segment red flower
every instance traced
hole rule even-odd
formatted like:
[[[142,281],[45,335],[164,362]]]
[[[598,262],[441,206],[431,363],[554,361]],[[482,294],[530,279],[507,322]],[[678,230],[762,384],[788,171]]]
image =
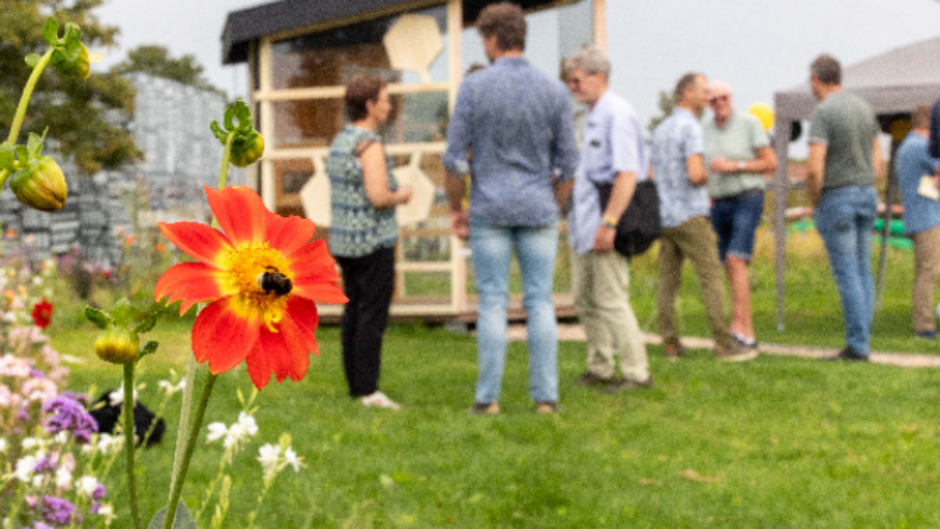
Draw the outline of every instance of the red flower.
[[[192,346],[197,362],[208,362],[212,374],[224,373],[245,361],[250,376],[257,389],[263,389],[274,372],[278,383],[289,377],[295,381],[302,379],[308,370],[310,352],[318,354],[315,331],[319,319],[314,301],[339,304],[348,301],[336,283],[338,274],[322,240],[308,242],[315,232],[314,222],[296,217],[280,217],[267,210],[258,194],[248,188],[237,186],[217,190],[206,186],[208,202],[223,231],[195,222],[157,223],[164,236],[198,261],[174,265],[161,276],[155,287],[155,298],[159,300],[169,296],[169,303],[182,299],[181,315],[198,302],[211,302],[197,317],[192,334]]]
[[[42,299],[40,303],[36,304],[32,312],[32,317],[35,325],[41,329],[45,329],[50,324],[54,306],[45,299]]]

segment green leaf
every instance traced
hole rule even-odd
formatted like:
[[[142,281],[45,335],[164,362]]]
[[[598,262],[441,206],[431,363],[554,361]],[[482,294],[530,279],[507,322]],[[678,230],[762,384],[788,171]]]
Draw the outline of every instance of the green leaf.
[[[0,143],[0,170],[4,169],[12,173],[16,171],[16,167],[15,162],[16,160],[13,147],[9,142]]]
[[[233,106],[233,113],[238,122],[237,130],[244,133],[249,133],[253,131],[253,124],[249,107],[244,102],[239,100]],[[228,127],[233,131],[232,127]]]
[[[129,324],[134,318],[136,312],[130,302],[125,298],[121,298],[115,305],[112,312],[114,320],[116,325],[123,327]]]
[[[189,512],[184,503],[180,501],[177,508],[177,511],[173,525],[173,529],[197,529],[196,523]],[[168,509],[165,507],[157,512],[149,524],[147,529],[162,529],[166,519]]]
[[[151,354],[155,353],[159,345],[159,343],[155,341],[148,341],[142,346],[140,350],[140,354],[138,358],[138,361],[144,357]]]
[[[30,158],[29,153],[27,146],[17,145],[15,149],[16,156],[21,168],[27,164]]]
[[[210,125],[210,129],[215,137],[217,137],[224,146],[227,140],[228,132],[222,129],[217,122],[213,120]]]
[[[146,333],[151,331],[155,326],[157,322],[158,314],[151,314],[142,321],[134,328],[133,332],[138,333]]]
[[[107,313],[89,306],[86,306],[84,313],[86,318],[100,329],[104,330],[105,329],[114,323],[112,317]]]
[[[58,31],[59,27],[55,19],[50,17],[46,22],[43,32],[43,38],[49,45],[53,47],[57,46],[59,42],[58,37]]]
[[[35,69],[41,59],[40,55],[33,53],[26,56],[25,61],[28,66],[32,69]]]
[[[39,158],[44,147],[44,141],[48,131],[48,126],[41,136],[30,132],[27,143],[27,149],[29,152],[31,159],[37,159]]]

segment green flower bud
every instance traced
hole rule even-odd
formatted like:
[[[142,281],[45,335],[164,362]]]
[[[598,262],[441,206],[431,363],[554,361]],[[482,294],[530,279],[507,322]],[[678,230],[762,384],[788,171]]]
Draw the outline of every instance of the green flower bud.
[[[54,66],[59,73],[67,77],[82,79],[86,79],[90,77],[90,62],[89,53],[84,44],[79,44],[81,49],[77,49],[73,56],[64,61],[55,63]]]
[[[124,328],[114,327],[110,327],[100,333],[95,342],[94,348],[97,356],[104,361],[115,364],[128,364],[134,362],[139,358],[140,352],[140,348],[139,339],[136,333]]]
[[[58,164],[50,157],[42,156],[30,170],[18,172],[18,176],[10,183],[10,188],[18,199],[24,204],[31,208],[46,212],[52,212],[60,210],[64,205],[67,195],[67,185],[62,171]]]
[[[263,155],[265,145],[264,138],[259,133],[255,133],[246,137],[237,136],[232,143],[230,159],[231,164],[237,167],[243,168],[254,162]]]

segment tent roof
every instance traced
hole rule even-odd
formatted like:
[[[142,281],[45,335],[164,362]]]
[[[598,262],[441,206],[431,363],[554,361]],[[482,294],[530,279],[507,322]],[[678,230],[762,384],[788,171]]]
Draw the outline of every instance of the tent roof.
[[[931,103],[940,96],[940,36],[898,48],[849,66],[843,69],[842,88],[868,101],[878,115],[908,113],[914,106]],[[790,89],[774,94],[777,118],[792,120],[807,119],[816,104],[807,81]]]
[[[223,65],[248,61],[248,46],[251,41],[270,35],[312,26],[384,13],[413,6],[425,6],[445,4],[446,0],[282,0],[229,13],[222,34]],[[499,0],[462,0],[464,25],[471,25],[484,7]],[[576,2],[580,0],[512,0],[526,11],[542,9]]]

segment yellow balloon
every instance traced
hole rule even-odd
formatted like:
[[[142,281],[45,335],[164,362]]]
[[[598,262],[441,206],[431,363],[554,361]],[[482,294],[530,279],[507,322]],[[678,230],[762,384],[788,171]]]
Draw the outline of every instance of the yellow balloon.
[[[757,117],[764,127],[765,131],[769,131],[773,127],[775,120],[775,115],[773,109],[768,104],[761,102],[755,102],[748,109],[749,113]]]

